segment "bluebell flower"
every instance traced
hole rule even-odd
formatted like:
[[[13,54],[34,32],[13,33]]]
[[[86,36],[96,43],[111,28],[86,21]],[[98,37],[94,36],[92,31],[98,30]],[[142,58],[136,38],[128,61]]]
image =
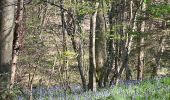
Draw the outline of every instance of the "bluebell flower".
[[[18,100],[23,100],[23,97],[22,96],[18,96]]]

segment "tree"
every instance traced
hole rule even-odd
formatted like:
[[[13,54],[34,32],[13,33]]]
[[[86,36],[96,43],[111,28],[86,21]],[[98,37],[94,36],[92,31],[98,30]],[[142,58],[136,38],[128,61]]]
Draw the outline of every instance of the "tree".
[[[24,15],[24,1],[22,0],[18,0],[17,3],[17,12],[15,20],[16,19],[15,23],[16,22],[14,30],[14,33],[13,46],[12,62],[11,71],[10,87],[11,90],[14,84],[15,79],[15,75],[16,71],[17,63],[19,52],[21,49],[23,45],[23,38],[24,34],[23,36],[25,30],[24,25],[24,17],[23,19]]]
[[[77,18],[81,16],[78,16],[79,9],[76,5],[76,7],[73,7],[69,8],[69,9],[67,13],[66,29],[69,36],[70,36],[73,48],[75,53],[78,54],[76,58],[78,63],[78,67],[82,83],[83,87],[83,88],[86,92],[87,89],[86,80],[83,70],[83,45],[84,39],[83,41],[82,34],[83,34],[81,25],[82,21],[81,18]],[[78,4],[80,4],[77,1],[70,1],[70,5],[73,4],[73,5]],[[78,35],[78,39],[80,40],[76,41],[76,35]],[[81,5],[83,1],[81,1],[81,3],[80,3]]]
[[[3,92],[6,87],[7,87],[7,83],[9,78],[10,72],[12,61],[12,52],[14,29],[15,24],[14,23],[15,17],[14,19],[15,8],[14,1],[16,0],[1,0],[0,3],[0,19],[1,17],[0,22],[0,89],[1,87],[0,92]]]
[[[99,6],[96,18],[96,31],[95,35],[96,33],[95,44],[95,51],[96,67],[96,76],[97,74],[96,80],[98,81],[99,87],[102,87],[104,75],[105,73],[104,74],[104,69],[108,68],[105,66],[106,60],[106,28],[105,30],[106,26],[105,23],[104,8],[104,1],[102,0],[100,0]]]
[[[60,0],[60,6],[61,16],[62,30],[62,40],[63,44],[62,45],[63,49],[62,47],[63,51],[63,59],[62,70],[63,78],[62,82],[63,80],[63,85],[66,87],[68,87],[68,78],[69,80],[68,71],[68,60],[66,55],[65,54],[67,51],[67,38],[66,29],[65,16],[65,12],[63,8],[64,8],[64,4],[65,0]]]
[[[144,63],[144,47],[143,49],[144,45],[144,35],[143,35],[145,31],[145,22],[146,21],[142,20],[140,28],[140,33],[141,33],[138,37],[138,42],[137,40],[138,46],[138,57],[137,72],[137,80],[142,80],[143,79],[143,75]],[[143,14],[144,14],[143,18],[144,16],[145,18],[145,14],[144,13],[146,9],[146,5],[144,2],[142,5],[142,9],[141,9]]]
[[[108,14],[110,15],[108,15],[109,17],[109,35],[106,42],[108,43],[106,43],[107,47],[106,45],[107,54],[106,52],[107,56],[106,60],[105,64],[106,62],[105,66],[106,64],[104,75],[104,86],[106,86],[106,85],[109,80],[109,74],[111,73],[114,63],[113,65],[115,57],[114,52],[115,54],[114,49],[114,41],[112,37],[115,33],[114,28],[113,30],[114,22],[113,18],[114,16],[114,8],[115,10],[114,6],[114,2],[111,3],[111,8]],[[117,71],[117,70],[116,66],[117,67],[115,64],[115,72],[113,74],[119,73]]]
[[[97,9],[99,5],[98,1],[95,5],[95,10],[93,14],[91,15],[90,20],[90,30],[89,41],[90,39],[89,46],[89,89],[93,91],[96,91],[96,67],[95,52],[95,34],[96,28],[95,30],[96,26],[96,23]]]
[[[117,69],[118,63],[118,59],[122,60],[121,61],[121,63],[119,63],[120,69],[118,73],[118,75],[116,75],[116,77],[115,81],[116,81],[120,78],[123,71],[125,68],[126,76],[126,80],[129,80],[131,77],[131,73],[128,62],[129,62],[129,55],[132,41],[132,37],[130,36],[128,31],[127,31],[130,26],[128,23],[132,24],[131,23],[131,22],[132,21],[127,18],[130,17],[130,19],[133,17],[131,13],[133,13],[132,11],[128,12],[129,7],[130,8],[129,4],[130,6],[129,2],[126,2],[126,0],[120,0],[116,2],[119,6],[115,9],[116,15],[115,14],[116,18],[115,22],[116,38],[115,36],[116,40],[116,45],[115,47],[116,51],[115,56],[117,56],[115,60],[117,61],[115,61],[116,67],[116,71]],[[114,79],[113,77],[112,80]]]

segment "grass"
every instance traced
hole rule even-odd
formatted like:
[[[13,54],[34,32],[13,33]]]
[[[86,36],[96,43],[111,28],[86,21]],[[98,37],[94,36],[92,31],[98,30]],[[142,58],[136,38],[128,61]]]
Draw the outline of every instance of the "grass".
[[[100,89],[99,91],[95,92],[90,91],[84,92],[83,92],[81,88],[75,85],[73,88],[78,88],[70,92],[59,89],[59,87],[41,88],[34,90],[33,96],[35,100],[170,100],[170,77],[165,77],[163,78],[158,78],[147,80],[144,81],[139,83],[139,82],[134,84],[133,82],[129,81],[128,83],[110,87],[111,88]],[[19,96],[17,96],[16,100],[27,100],[27,98],[25,98],[21,95]]]
[[[111,90],[113,93],[113,94],[107,97],[101,98],[97,100],[170,100],[170,77],[166,77],[166,78],[150,80],[148,80],[144,82],[140,83],[140,85],[136,85],[130,86],[132,85],[126,86],[125,85],[123,86],[114,88]]]

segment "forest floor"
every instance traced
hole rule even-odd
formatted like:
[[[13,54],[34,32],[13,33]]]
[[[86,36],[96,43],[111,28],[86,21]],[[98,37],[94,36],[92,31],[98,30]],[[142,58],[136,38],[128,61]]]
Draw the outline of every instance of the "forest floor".
[[[99,88],[97,92],[95,92],[90,91],[84,92],[80,85],[70,85],[71,89],[70,89],[66,91],[64,88],[64,87],[59,86],[47,87],[39,87],[35,89],[33,89],[32,94],[34,100],[170,100],[170,77],[168,76],[166,77],[158,77],[153,79],[145,80],[141,82],[137,81],[138,80],[127,81],[122,84],[115,86],[113,85],[112,87],[100,89]],[[20,92],[16,92],[16,98],[13,100],[27,100],[29,97],[30,96],[29,91],[24,91],[24,94]]]

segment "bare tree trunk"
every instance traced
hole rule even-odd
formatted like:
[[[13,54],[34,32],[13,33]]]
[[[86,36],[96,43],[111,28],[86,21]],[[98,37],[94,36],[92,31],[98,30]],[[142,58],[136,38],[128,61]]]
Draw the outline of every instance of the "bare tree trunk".
[[[123,30],[120,28],[123,28],[119,25],[122,23],[122,17],[123,13],[122,15],[123,12],[121,7],[120,6],[120,2],[123,0],[118,0],[120,1],[113,2],[112,5],[112,9],[110,13],[111,13],[113,17],[115,16],[115,18],[111,18],[110,19],[111,22],[112,20],[111,24],[112,22],[111,31],[115,32],[114,33],[114,35],[115,37],[119,37],[121,32],[120,30]],[[115,47],[115,51],[114,56],[115,54],[114,60],[114,73],[110,81],[110,85],[114,84],[112,83],[116,84],[116,80],[118,79],[118,74],[119,76],[118,72],[120,64],[121,51],[121,47],[122,45],[120,39],[116,39],[115,40],[113,36],[112,38],[111,36],[111,40],[113,38]],[[109,61],[112,62],[113,62],[113,61]]]
[[[115,6],[113,1],[111,5],[111,10],[109,12],[109,16],[108,14],[109,18],[110,30],[110,34],[108,35],[110,35],[107,41],[107,49],[106,47],[107,53],[107,58],[105,71],[104,76],[104,86],[107,86],[107,84],[109,80],[109,74],[110,74],[113,67],[114,59],[116,58],[114,50],[115,49],[114,45],[114,41],[112,35],[115,35],[114,27],[115,21],[114,23],[115,19],[114,21],[113,19],[115,12]],[[114,75],[114,77],[117,70],[116,66],[117,67],[115,64]]]
[[[63,82],[64,88],[65,86],[67,90],[67,86],[68,88],[69,86],[68,80],[69,82],[68,78],[69,80],[68,69],[68,62],[67,58],[65,54],[67,51],[67,38],[66,29],[65,16],[65,12],[63,8],[64,8],[64,0],[60,0],[61,16],[62,28],[62,32],[63,38],[62,36],[63,41],[63,45],[62,43],[63,49],[63,59],[62,70],[61,68],[63,77],[64,80],[64,84]]]
[[[120,77],[121,79],[121,75],[125,67],[126,74],[126,78],[127,80],[131,78],[132,77],[131,75],[131,71],[128,65],[130,50],[131,52],[131,48],[133,37],[128,33],[124,31],[126,30],[123,30],[124,36],[126,40],[126,41],[124,40],[120,41],[116,40],[115,45],[115,73],[111,80],[110,84],[114,83],[115,85],[118,81]],[[129,29],[133,32],[135,32],[137,28],[136,24],[136,20],[138,8],[138,6],[136,10],[137,11],[133,10],[133,3],[134,5],[133,1],[129,2],[130,3],[123,1],[127,4],[125,4],[126,9],[128,7],[130,11],[128,14],[125,10],[123,15],[122,13],[123,16],[124,14],[124,22],[122,23],[124,23],[123,27],[124,25],[123,29],[127,29],[125,28],[129,27]],[[119,68],[119,73],[118,73],[117,69],[118,71],[118,66],[120,65],[119,61],[120,57],[118,56],[122,56],[122,65],[120,69]],[[120,16],[122,15],[120,14],[117,15],[117,23],[119,23],[118,21],[122,21],[121,20],[118,16]],[[128,23],[128,21],[126,17],[128,17],[128,15],[130,19]],[[122,45],[123,46],[120,46],[118,45]],[[120,31],[118,30],[117,30],[118,32]],[[126,26],[127,24],[128,26]],[[123,45],[122,44],[123,42]]]
[[[23,21],[24,14],[23,16],[24,12],[24,4],[23,0],[18,0],[17,8],[16,21],[15,29],[14,33],[13,48],[13,57],[11,71],[10,87],[11,90],[14,84],[15,78],[16,69],[17,65],[17,61],[19,53],[19,51],[22,47],[23,43],[21,42],[23,42],[23,38],[24,30],[25,29],[24,26],[24,19]]]
[[[122,63],[121,67],[119,71],[119,77],[124,69],[125,69],[126,73],[126,79],[129,80],[131,75],[130,69],[128,64],[129,60],[129,55],[130,47],[129,43],[130,44],[132,39],[131,38],[129,34],[128,34],[126,30],[127,30],[127,27],[129,27],[128,24],[128,19],[129,13],[127,12],[127,8],[129,8],[128,2],[125,1],[127,0],[124,0],[120,3],[122,3],[122,7],[121,5],[119,9],[123,11],[119,13],[120,17],[119,19],[118,19],[122,25],[122,27],[120,27],[119,31],[118,31],[120,35],[121,39],[120,41],[121,43],[122,54],[121,58],[122,57],[121,59]]]
[[[90,24],[90,33],[89,38],[90,42],[89,47],[89,89],[93,91],[96,91],[96,67],[95,52],[95,33],[96,23],[97,9],[99,4],[98,1],[95,5],[95,7],[96,11],[91,15]]]
[[[96,80],[98,81],[99,87],[102,87],[104,75],[105,74],[104,69],[107,69],[106,65],[105,67],[106,59],[106,39],[105,24],[104,12],[103,8],[104,10],[103,5],[104,5],[102,0],[99,5],[99,9],[97,13],[96,22],[96,31],[95,46],[95,51],[96,67]]]
[[[79,43],[77,47],[76,42],[74,38],[75,33],[73,33],[71,37],[71,39],[74,51],[78,54],[77,58],[76,58],[78,63],[78,67],[82,82],[83,87],[86,92],[87,87],[86,89],[86,81],[83,71],[83,47],[82,49],[83,42],[80,35],[80,38]],[[80,33],[81,35],[81,32]]]
[[[159,42],[157,54],[155,56],[155,66],[153,68],[152,77],[157,76],[155,75],[159,75],[159,74],[161,67],[160,63],[162,54],[163,54],[165,47],[165,39],[166,41],[165,36],[161,36],[158,42]],[[166,26],[167,23],[166,20],[163,20],[162,23],[162,30],[166,33],[164,34],[168,34],[168,28]],[[170,1],[166,0],[164,1],[168,4]],[[165,17],[166,17],[166,15],[162,15]]]
[[[159,75],[160,68],[161,68],[160,64],[161,56],[163,52],[164,45],[165,39],[164,37],[161,37],[160,42],[160,46],[159,51],[155,59],[156,65],[156,71],[155,69],[156,75]]]
[[[138,59],[137,72],[137,80],[142,80],[143,79],[143,75],[144,63],[144,52],[142,48],[143,48],[144,40],[144,38],[140,38],[138,43],[139,43],[138,47],[139,45],[138,50]]]
[[[68,34],[71,38],[72,46],[73,46],[74,52],[77,52],[75,53],[79,55],[76,58],[78,63],[78,67],[82,83],[83,87],[83,89],[86,91],[87,90],[86,79],[83,72],[83,39],[81,35],[82,33],[82,29],[80,25],[82,23],[80,22],[75,18],[77,18],[76,13],[77,8],[69,8],[69,12],[66,13],[68,13],[67,16],[66,27],[67,33],[70,33]],[[76,42],[75,37],[78,31],[79,33],[78,32],[79,38],[79,42]],[[72,3],[74,4],[78,3],[74,0],[75,1],[70,1],[71,5]]]
[[[81,78],[83,87],[86,92],[87,89],[86,78],[85,78],[83,70],[83,37],[82,39],[81,35],[80,36],[79,48],[78,53],[80,55],[77,56],[78,66]],[[82,35],[82,30],[80,26],[80,30],[79,28],[80,32],[80,35],[81,33]]]
[[[5,89],[6,89],[8,83],[9,75],[10,77],[10,72],[12,61],[12,50],[13,42],[14,28],[15,24],[14,26],[14,20],[15,20],[14,16],[15,10],[14,12],[15,7],[14,2],[16,0],[0,0],[0,95],[4,90]]]
[[[143,75],[144,61],[144,47],[143,49],[144,43],[144,38],[142,34],[143,34],[144,31],[145,33],[145,21],[142,21],[141,26],[141,30],[140,28],[141,34],[138,39],[138,58],[137,73],[137,80],[142,80],[143,79]],[[146,5],[144,2],[142,6],[142,11],[145,11],[146,7]],[[145,15],[144,16],[145,18]]]
[[[160,69],[161,68],[160,64],[161,56],[164,50],[165,38],[164,36],[161,36],[159,42],[159,46],[158,51],[155,58],[155,66],[153,68],[152,77],[157,76],[155,75],[159,75]]]
[[[42,39],[42,33],[43,29],[42,29],[44,26],[46,17],[48,10],[48,5],[46,1],[44,4],[45,5],[41,5],[39,10],[40,14],[39,15],[40,19],[39,32],[39,37],[41,41]],[[42,10],[42,11],[41,12],[41,10]]]

